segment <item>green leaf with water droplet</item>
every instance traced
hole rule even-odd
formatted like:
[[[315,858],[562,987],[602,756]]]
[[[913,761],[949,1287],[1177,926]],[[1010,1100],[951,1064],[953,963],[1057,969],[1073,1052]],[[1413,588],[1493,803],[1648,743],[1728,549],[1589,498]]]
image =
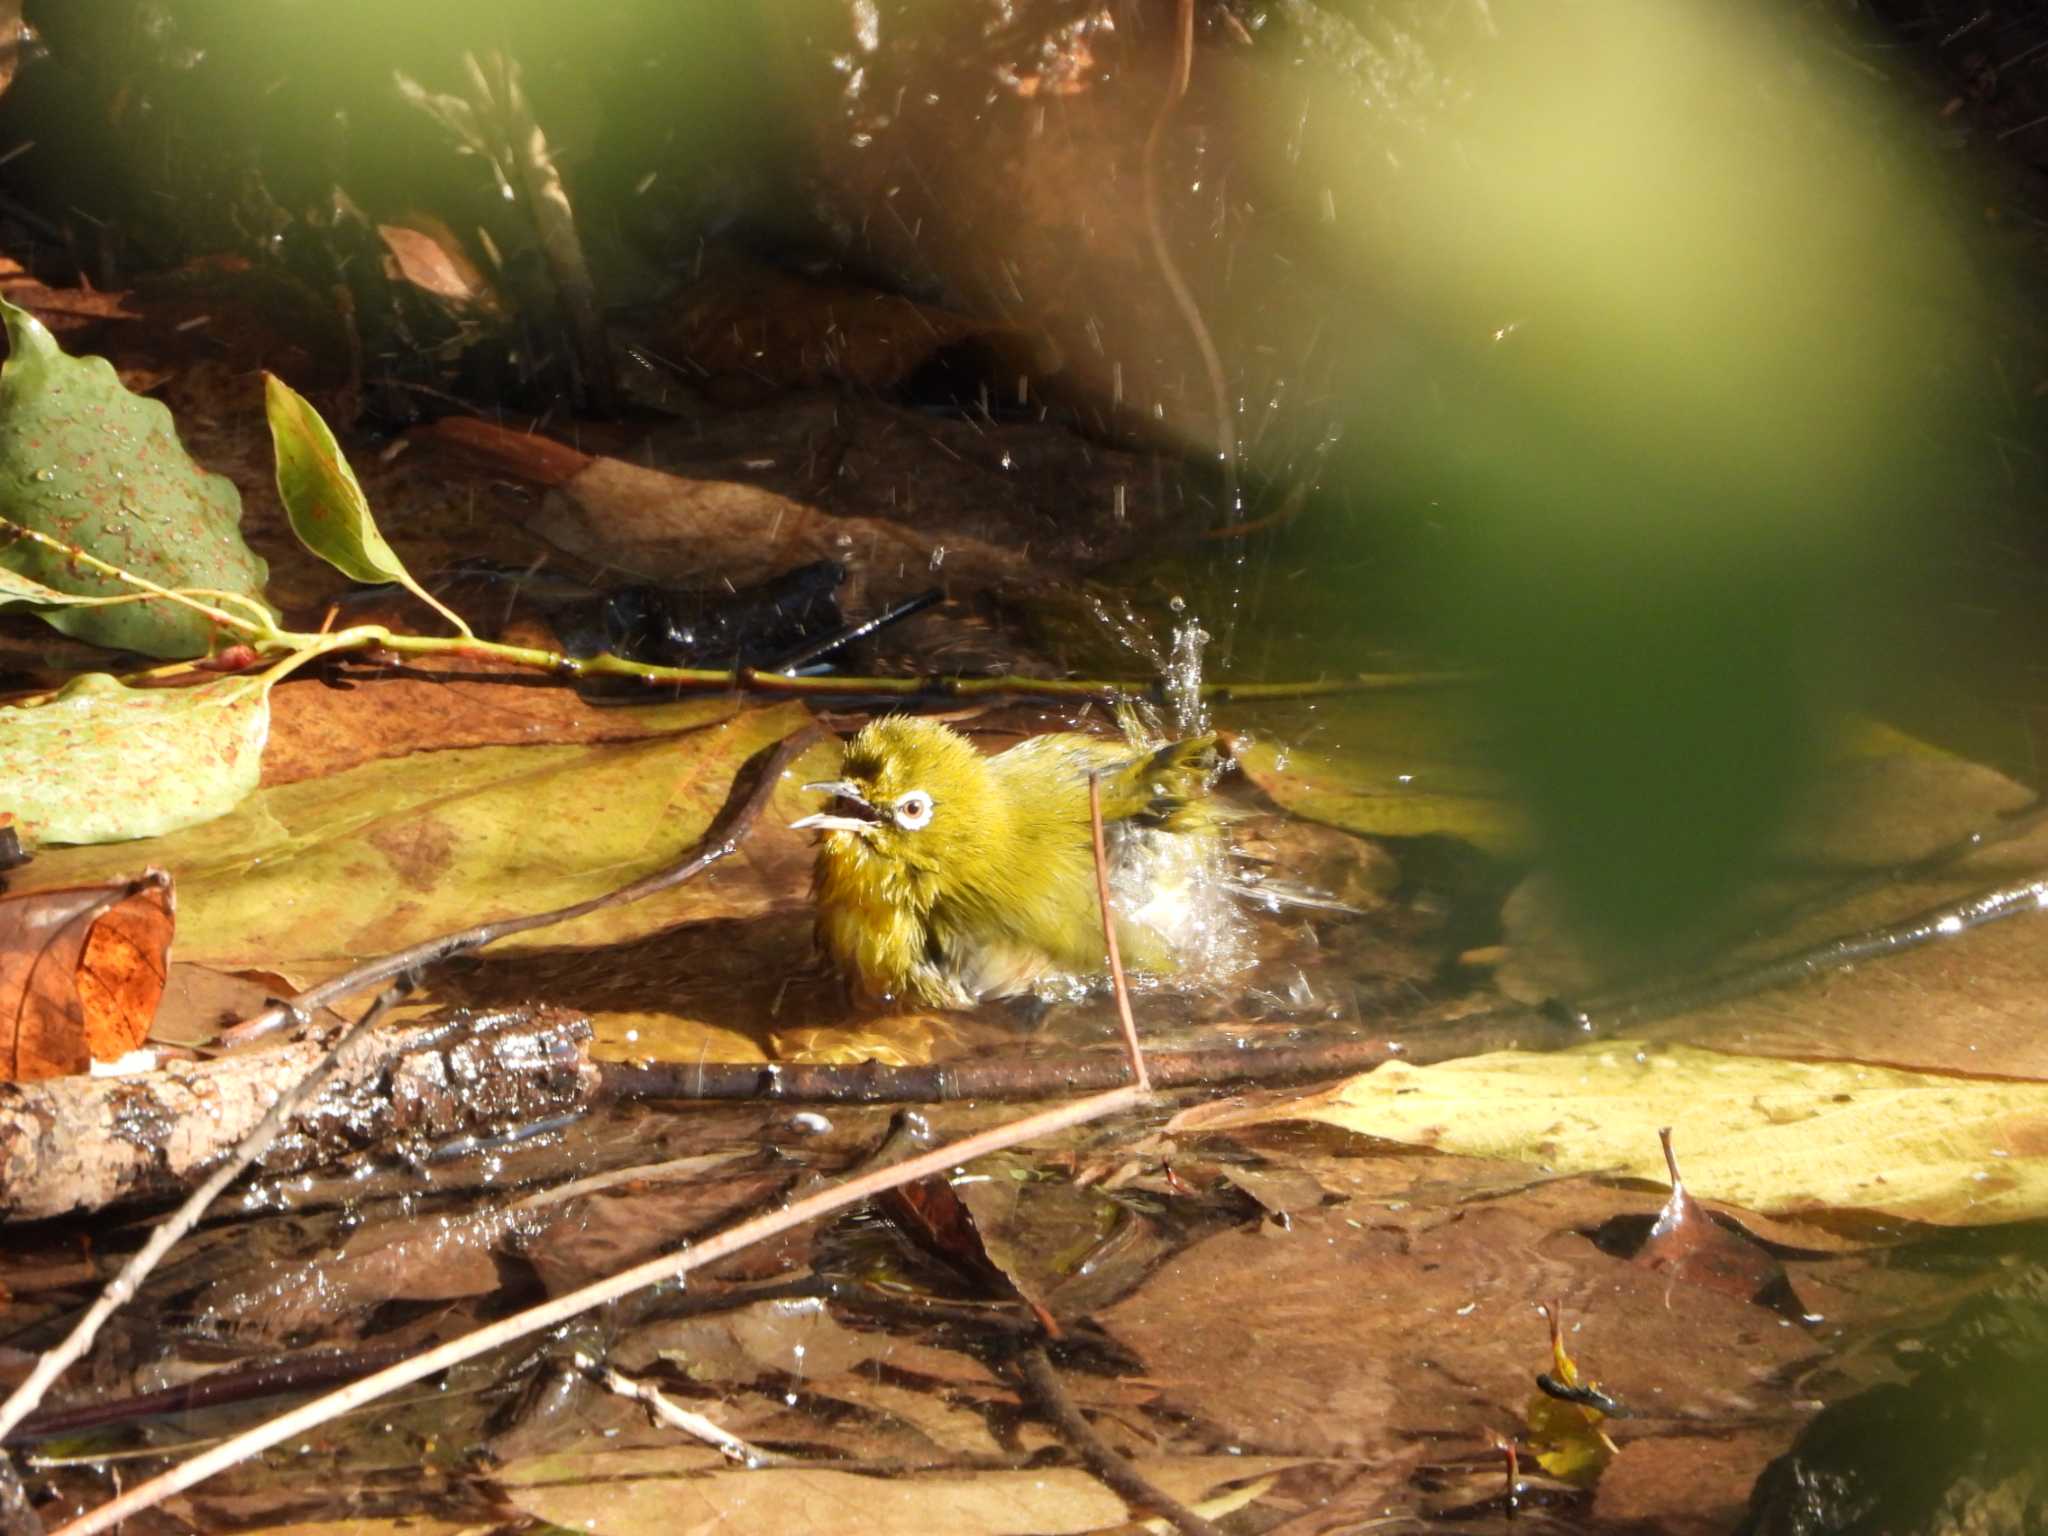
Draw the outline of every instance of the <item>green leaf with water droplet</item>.
[[[63,606],[94,602],[93,598],[61,591],[0,565],[0,603],[19,602],[52,606]],[[4,537],[4,531],[0,531],[0,537]]]
[[[229,811],[256,787],[268,728],[271,675],[226,678],[193,688],[131,689],[105,673],[80,675],[47,702],[0,710],[0,816],[12,815],[29,842],[106,843],[159,835],[213,819]]]
[[[268,568],[241,540],[239,494],[225,477],[204,471],[186,454],[165,405],[128,392],[104,358],[68,356],[45,327],[26,311],[0,299],[10,351],[0,375],[0,514],[168,588],[236,592],[259,598]],[[217,633],[212,620],[166,599],[112,605],[44,607],[39,616],[62,632],[93,643],[168,657],[204,655]],[[127,595],[135,590],[117,578],[79,569],[67,555],[20,539],[0,546],[0,565],[44,587],[88,597]],[[0,586],[0,601],[49,601],[8,585]]]
[[[447,618],[466,636],[468,625],[420,587],[378,530],[362,489],[326,422],[311,404],[274,374],[266,374],[266,410],[273,437],[278,488],[293,529],[307,548],[354,581],[373,584],[400,583]]]

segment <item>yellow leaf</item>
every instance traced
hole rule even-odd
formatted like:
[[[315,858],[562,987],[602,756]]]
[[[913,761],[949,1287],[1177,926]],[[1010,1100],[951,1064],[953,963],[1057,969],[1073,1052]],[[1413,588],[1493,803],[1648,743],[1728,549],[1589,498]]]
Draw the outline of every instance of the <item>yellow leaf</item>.
[[[793,703],[730,714],[731,702],[717,698],[664,707],[675,734],[622,744],[480,748],[418,753],[259,792],[220,821],[152,842],[143,852],[179,880],[179,959],[228,966],[256,964],[289,970],[351,961],[484,921],[568,905],[666,867],[692,845],[726,802],[735,773],[754,752],[800,727],[809,715]],[[642,937],[693,917],[754,914],[773,903],[769,885],[795,900],[807,882],[808,850],[785,826],[802,810],[801,778],[790,778],[739,855],[707,877],[647,900],[505,941],[504,950],[615,942]],[[79,883],[88,870],[136,862],[133,848],[68,850],[37,860],[33,885]]]
[[[1816,1063],[1734,1055],[1688,1047],[1615,1042],[1552,1053],[1503,1052],[1428,1067],[1393,1062],[1315,1095],[1228,1118],[1233,1125],[1280,1119],[1313,1119],[1369,1136],[1461,1155],[1528,1162],[1561,1171],[1608,1172],[1662,1184],[1666,1179],[1656,1131],[1667,1124],[1687,1149],[1686,1182],[1694,1195],[1767,1213],[1864,1212],[1939,1224],[1972,1225],[2040,1219],[2048,1210],[2048,1084],[1910,1072],[1846,1061]]]

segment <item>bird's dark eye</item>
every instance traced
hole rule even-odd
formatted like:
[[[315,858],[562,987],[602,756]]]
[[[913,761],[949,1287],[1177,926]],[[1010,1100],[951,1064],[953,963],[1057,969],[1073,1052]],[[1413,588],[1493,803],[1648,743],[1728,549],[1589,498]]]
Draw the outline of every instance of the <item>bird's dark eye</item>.
[[[920,791],[910,791],[897,798],[893,806],[893,818],[898,826],[906,830],[919,830],[930,822],[933,812],[933,801],[927,793]]]

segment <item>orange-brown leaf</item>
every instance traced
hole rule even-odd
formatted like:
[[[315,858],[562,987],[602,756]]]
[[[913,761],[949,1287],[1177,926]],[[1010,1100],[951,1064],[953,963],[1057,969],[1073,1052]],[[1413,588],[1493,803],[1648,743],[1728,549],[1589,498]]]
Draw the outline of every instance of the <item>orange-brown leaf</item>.
[[[170,877],[153,869],[132,882],[34,892],[0,899],[0,1079],[22,1081],[84,1072],[93,1060],[113,1060],[140,1045],[147,1035],[164,987],[168,951],[175,920]]]

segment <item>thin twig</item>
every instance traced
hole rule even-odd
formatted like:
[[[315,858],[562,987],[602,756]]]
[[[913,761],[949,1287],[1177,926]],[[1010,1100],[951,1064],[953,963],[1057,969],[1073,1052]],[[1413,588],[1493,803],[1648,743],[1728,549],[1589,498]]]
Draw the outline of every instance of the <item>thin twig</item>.
[[[1030,1101],[1110,1087],[1131,1080],[1127,1054],[1102,1051],[1062,1059],[1006,1057],[903,1067],[874,1063],[732,1062],[598,1063],[600,1093],[615,1098],[849,1104]],[[1251,1048],[1219,1047],[1180,1051],[1146,1051],[1147,1077],[1155,1090],[1292,1083],[1365,1071],[1395,1058],[1420,1066],[1505,1049],[1542,1050],[1583,1043],[1586,1035],[1563,1019],[1535,1009],[1512,1008],[1455,1021],[1420,1025],[1400,1039],[1381,1037]]]
[[[1134,1087],[1126,1087],[1047,1110],[832,1185],[676,1253],[661,1256],[452,1341],[304,1405],[138,1485],[53,1532],[50,1536],[93,1536],[211,1476],[398,1388],[537,1332],[554,1328],[588,1311],[652,1285],[670,1281],[766,1239],[825,1216],[898,1185],[946,1172],[959,1164],[1144,1104],[1148,1095]]]
[[[1043,1346],[1035,1344],[1023,1351],[1018,1360],[1019,1371],[1037,1406],[1096,1477],[1127,1502],[1163,1516],[1186,1536],[1222,1536],[1219,1528],[1150,1482],[1123,1456],[1105,1442],[1073,1402]]]
[[[2048,912],[2048,874],[2037,873],[2021,881],[1981,889],[1966,896],[1925,909],[1900,920],[1808,946],[1731,971],[1644,988],[1614,998],[1589,1001],[1570,1010],[1572,1020],[1583,1028],[1610,1036],[1643,1022],[1696,1011],[1717,1003],[1814,980],[1873,959],[1884,958],[2011,917]]]
[[[299,1082],[279,1095],[257,1127],[169,1218],[158,1224],[145,1244],[129,1260],[65,1338],[41,1357],[32,1371],[0,1407],[0,1441],[36,1407],[49,1387],[91,1344],[104,1322],[131,1298],[167,1252],[191,1230],[223,1190],[269,1148],[298,1109],[332,1072],[343,1052],[373,1028],[385,1013],[413,988],[408,977],[390,985]]]
[[[836,675],[791,676],[781,671],[749,667],[730,669],[675,667],[629,660],[607,652],[579,659],[546,649],[486,641],[391,634],[384,626],[364,625],[337,632],[358,648],[492,660],[573,680],[614,676],[636,681],[653,690],[668,688],[693,692],[735,692],[804,697],[974,698],[1031,697],[1090,699],[1121,696],[1159,698],[1164,688],[1159,678],[1038,678],[1003,675],[971,677],[943,673],[888,677]],[[1334,678],[1270,683],[1204,683],[1200,696],[1216,702],[1249,702],[1465,686],[1481,680],[1482,674],[1467,670],[1361,673]],[[282,641],[311,642],[312,636],[281,636]]]
[[[701,839],[689,856],[674,865],[587,900],[548,911],[495,921],[431,939],[363,964],[223,1031],[221,1041],[238,1046],[273,1032],[297,1014],[310,1014],[333,1000],[372,986],[394,975],[414,970],[487,946],[505,937],[569,921],[593,912],[639,900],[685,882],[734,853],[757,822],[789,764],[821,734],[820,726],[808,724],[781,741],[762,767],[758,781],[744,801]]]
[[[1114,910],[1109,886],[1101,808],[1099,771],[1089,774],[1089,805],[1095,880],[1107,956],[1128,1061],[1136,1087],[1149,1091],[1151,1086],[1132,1011],[1115,928]]]
[[[732,1460],[750,1468],[805,1464],[800,1459],[786,1457],[763,1449],[726,1430],[707,1417],[681,1406],[651,1383],[633,1379],[607,1364],[602,1364],[586,1356],[578,1356],[578,1365],[593,1379],[617,1395],[642,1403],[657,1421],[711,1445]]]

